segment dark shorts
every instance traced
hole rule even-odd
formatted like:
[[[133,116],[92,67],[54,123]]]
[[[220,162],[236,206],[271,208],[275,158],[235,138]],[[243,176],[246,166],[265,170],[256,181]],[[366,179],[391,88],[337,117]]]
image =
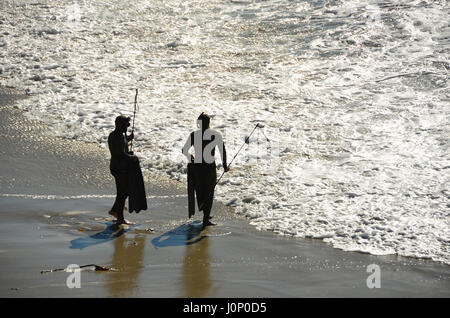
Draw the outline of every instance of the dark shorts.
[[[216,164],[204,164],[188,163],[188,192],[189,214],[190,218],[195,212],[195,205],[194,192],[197,198],[197,204],[200,210],[201,210],[209,216],[210,211],[212,207],[214,194],[214,189],[217,178]]]

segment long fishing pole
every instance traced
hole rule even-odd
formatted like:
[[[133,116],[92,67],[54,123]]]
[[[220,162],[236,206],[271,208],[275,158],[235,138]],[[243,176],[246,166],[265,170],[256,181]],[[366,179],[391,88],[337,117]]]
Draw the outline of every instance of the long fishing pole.
[[[255,127],[253,129],[249,136],[247,136],[244,142],[241,146],[240,148],[233,158],[227,166],[227,168],[229,168],[234,160],[240,152],[244,146],[244,145],[249,143],[249,140],[251,136],[256,129],[257,128],[263,128],[264,126],[258,123],[257,123]],[[225,172],[225,169],[224,171],[219,178],[216,183],[214,187],[215,189],[215,187],[219,182],[223,176]]]
[[[212,190],[208,195],[208,197],[207,198],[213,194],[215,188],[225,173],[229,168],[234,160],[240,152],[244,146],[244,145],[249,143],[249,140],[251,136],[256,129],[257,128],[264,128],[264,125],[257,123],[251,132],[249,136],[247,136],[244,142],[239,149],[233,158],[227,166],[227,170],[224,166],[224,170],[219,178],[216,182]],[[199,210],[201,210],[205,204],[207,199],[206,198],[199,208]]]
[[[136,87],[136,91],[134,105],[133,119],[132,130],[132,134],[134,134],[135,120],[136,113],[137,107],[137,102],[138,90]],[[130,151],[131,153],[132,149],[133,138],[130,143]]]

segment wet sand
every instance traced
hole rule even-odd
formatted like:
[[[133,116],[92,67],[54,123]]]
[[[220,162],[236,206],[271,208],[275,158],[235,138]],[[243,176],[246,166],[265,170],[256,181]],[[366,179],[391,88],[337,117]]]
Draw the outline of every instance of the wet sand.
[[[273,233],[256,231],[246,220],[235,215],[232,209],[216,202],[213,209],[214,220],[220,225],[200,231],[201,212],[192,219],[187,219],[187,201],[184,184],[149,175],[145,175],[149,209],[138,214],[125,213],[127,218],[138,223],[134,226],[119,228],[112,226],[112,219],[107,214],[114,200],[113,178],[109,175],[107,150],[96,145],[54,137],[45,125],[29,120],[12,104],[17,98],[12,91],[1,89],[0,96],[1,133],[0,210],[2,221],[0,225],[0,297],[269,297],[450,297],[450,267],[433,261],[391,256],[376,256],[333,249],[320,240],[298,239],[279,236]],[[95,264],[116,269],[112,271],[95,271],[89,268],[81,271],[81,288],[67,288],[66,281],[71,273],[62,271],[42,273],[40,271],[66,267],[70,264]],[[374,263],[380,267],[380,288],[368,288],[366,281],[369,275],[366,267]]]

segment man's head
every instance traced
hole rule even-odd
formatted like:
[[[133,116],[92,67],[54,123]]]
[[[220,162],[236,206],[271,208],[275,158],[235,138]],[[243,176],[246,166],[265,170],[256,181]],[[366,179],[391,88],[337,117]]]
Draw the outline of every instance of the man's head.
[[[202,112],[198,118],[197,121],[197,125],[200,129],[200,127],[204,130],[208,129],[210,125],[210,123],[211,117],[203,112]]]
[[[131,118],[123,115],[120,115],[116,117],[115,122],[116,129],[122,132],[126,132],[127,128],[130,126],[130,122]]]

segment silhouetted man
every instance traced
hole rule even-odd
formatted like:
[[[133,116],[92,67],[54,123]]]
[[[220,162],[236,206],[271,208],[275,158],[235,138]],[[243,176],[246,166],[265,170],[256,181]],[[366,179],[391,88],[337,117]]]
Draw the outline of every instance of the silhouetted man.
[[[226,151],[222,136],[219,132],[210,128],[210,116],[204,113],[198,117],[197,124],[198,130],[191,132],[182,150],[183,153],[189,161],[188,166],[188,188],[189,218],[195,213],[195,205],[194,190],[197,197],[197,202],[199,210],[203,211],[203,227],[214,225],[210,220],[210,214],[213,202],[214,190],[217,178],[215,159],[215,148],[218,147],[221,156],[222,162],[225,172],[229,171],[227,164]],[[195,153],[195,157],[189,153],[190,147],[194,147]]]
[[[139,165],[138,157],[128,152],[128,142],[132,140],[134,137],[133,133],[128,136],[126,135],[127,129],[130,125],[130,118],[120,115],[115,120],[115,130],[111,132],[108,138],[108,144],[111,155],[110,170],[115,179],[117,193],[115,201],[113,206],[109,212],[109,214],[117,218],[117,224],[133,224],[125,219],[123,213],[126,198],[130,195],[130,187],[129,183],[131,170],[137,165]]]

